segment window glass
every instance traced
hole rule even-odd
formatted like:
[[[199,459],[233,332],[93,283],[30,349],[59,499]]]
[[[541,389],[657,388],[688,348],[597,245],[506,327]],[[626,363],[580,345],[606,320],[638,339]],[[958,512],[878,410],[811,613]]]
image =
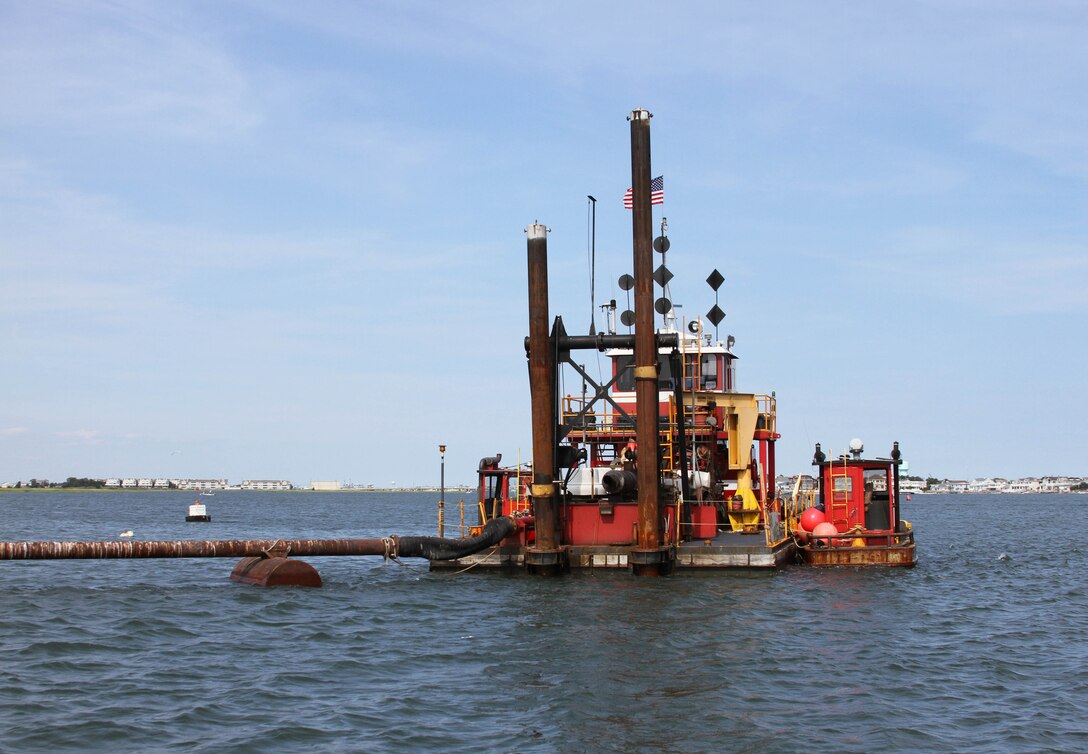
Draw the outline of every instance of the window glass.
[[[842,492],[851,493],[853,490],[853,478],[846,476],[835,476],[833,479],[833,490],[837,493]]]
[[[710,390],[718,388],[718,357],[715,355],[704,355],[701,360],[701,389]]]
[[[658,384],[659,390],[667,390],[671,391],[674,387],[672,379],[671,366],[671,361],[667,358],[659,358],[659,371]]]
[[[885,492],[890,488],[888,474],[885,469],[869,469],[865,471],[865,486],[867,490],[872,490],[878,492]]]
[[[614,387],[616,391],[630,392],[635,390],[633,366],[634,359],[633,355],[622,355],[615,357],[616,370],[620,375],[616,381]]]
[[[634,367],[634,355],[622,355],[615,357],[616,368],[621,373],[615,383],[614,391],[631,392],[635,390]],[[659,374],[658,385],[660,390],[673,390],[673,384],[670,364],[667,358],[660,358],[659,363]]]

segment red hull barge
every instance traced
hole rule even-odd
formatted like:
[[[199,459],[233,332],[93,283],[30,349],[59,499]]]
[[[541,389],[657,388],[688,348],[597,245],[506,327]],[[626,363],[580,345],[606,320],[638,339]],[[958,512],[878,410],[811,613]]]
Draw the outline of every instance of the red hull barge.
[[[863,446],[859,440],[852,440],[850,453],[828,460],[817,443],[813,464],[818,467],[818,486],[812,507],[798,512],[798,518],[791,521],[800,561],[811,566],[853,566],[912,567],[918,562],[912,525],[901,518],[899,479],[900,453],[897,441],[889,458],[865,459],[861,457]]]

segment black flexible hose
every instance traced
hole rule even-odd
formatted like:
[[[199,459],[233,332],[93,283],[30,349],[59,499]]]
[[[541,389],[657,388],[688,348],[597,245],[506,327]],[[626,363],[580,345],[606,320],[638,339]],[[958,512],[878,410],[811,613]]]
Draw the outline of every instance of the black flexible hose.
[[[400,537],[397,541],[397,556],[402,557],[421,557],[430,560],[453,560],[468,556],[497,544],[517,530],[517,526],[509,516],[494,518],[486,524],[480,534],[474,537],[459,539],[432,537]]]

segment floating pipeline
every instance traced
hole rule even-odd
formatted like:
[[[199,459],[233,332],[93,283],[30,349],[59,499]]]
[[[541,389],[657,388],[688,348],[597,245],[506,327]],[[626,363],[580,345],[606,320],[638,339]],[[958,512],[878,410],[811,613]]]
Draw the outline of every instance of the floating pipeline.
[[[116,541],[24,542],[0,542],[0,560],[23,560],[242,557],[231,578],[258,585],[287,585],[320,586],[320,579],[315,570],[300,561],[287,559],[287,555],[300,556],[380,556],[387,558],[417,557],[432,560],[452,560],[472,555],[496,544],[534,523],[531,516],[504,516],[490,520],[476,536],[460,539],[420,536],[353,539]]]
[[[489,521],[478,536],[461,539],[430,537],[392,537],[373,539],[208,540],[145,541],[0,542],[0,560],[107,559],[140,558],[258,557],[263,554],[286,551],[298,556],[359,556],[418,557],[430,560],[449,560],[467,556],[494,545],[532,523],[532,518],[525,516],[516,518],[505,516]]]

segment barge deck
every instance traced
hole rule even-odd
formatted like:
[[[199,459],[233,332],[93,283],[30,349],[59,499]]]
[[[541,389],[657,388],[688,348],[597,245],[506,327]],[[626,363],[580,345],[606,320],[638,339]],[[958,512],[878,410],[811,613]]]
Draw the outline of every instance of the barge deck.
[[[673,569],[678,571],[715,569],[776,570],[797,562],[797,545],[791,538],[768,544],[763,532],[747,534],[740,532],[724,531],[712,538],[683,542],[671,549]],[[525,566],[525,556],[528,549],[520,544],[501,544],[490,549],[456,560],[430,562],[431,571],[465,570],[469,568],[522,570]],[[632,546],[590,545],[575,545],[566,548],[566,564],[572,570],[604,569],[625,570],[630,568],[629,556]]]

